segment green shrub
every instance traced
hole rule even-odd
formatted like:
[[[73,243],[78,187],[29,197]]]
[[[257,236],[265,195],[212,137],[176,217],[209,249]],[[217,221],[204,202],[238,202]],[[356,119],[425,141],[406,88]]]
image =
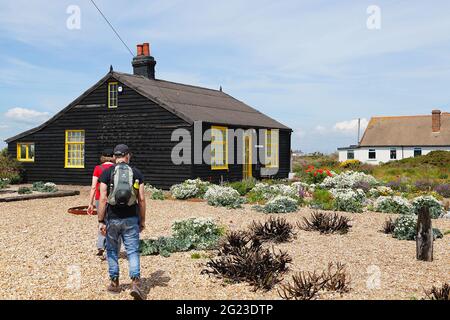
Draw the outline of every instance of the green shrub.
[[[334,209],[339,211],[350,212],[362,212],[364,207],[365,197],[365,193],[360,189],[355,190],[349,189],[331,189],[330,191],[334,198]]]
[[[325,210],[332,210],[335,206],[334,200],[332,195],[328,190],[317,188],[313,193],[313,199],[311,205],[315,208]]]
[[[230,187],[223,187],[214,185],[209,188],[205,194],[204,197],[207,201],[209,205],[219,207],[226,207],[231,209],[240,208],[245,201],[245,199],[240,196],[239,192],[234,189]]]
[[[298,210],[298,200],[285,196],[280,195],[270,200],[263,206],[257,206],[253,207],[258,211],[261,211],[265,213],[285,213],[294,212]]]
[[[25,187],[20,187],[18,190],[18,194],[31,194],[32,192],[31,188]]]
[[[58,191],[58,190],[55,183],[49,182],[44,182],[41,181],[33,183],[32,188],[33,191],[41,192],[46,193],[52,193]]]
[[[252,179],[247,179],[240,181],[236,182],[228,183],[228,186],[238,191],[241,196],[245,196],[248,193],[255,187],[256,183],[256,179]]]
[[[0,179],[0,189],[2,189],[6,188],[9,184],[9,180],[7,179]]]
[[[9,184],[17,184],[21,182],[22,178],[21,179],[22,171],[22,166],[20,162],[14,158],[9,155],[6,148],[0,152],[0,180],[7,179]]]
[[[374,203],[374,210],[378,212],[390,213],[405,214],[412,214],[412,205],[404,198],[396,196],[380,196]]]
[[[158,189],[153,192],[152,191],[151,198],[153,200],[165,200],[164,194],[162,190],[161,190]]]
[[[415,240],[417,232],[417,217],[413,215],[403,215],[397,219],[394,223],[395,227],[394,226],[393,237],[402,240]],[[433,240],[443,238],[442,232],[438,228],[433,228]]]
[[[140,248],[142,255],[149,255],[160,254],[161,256],[168,257],[171,253],[188,251],[193,249],[198,250],[203,250],[212,249],[216,247],[220,238],[224,233],[224,228],[217,226],[211,219],[193,218],[176,222],[172,225],[173,237],[160,237],[156,239],[141,240]]]
[[[445,212],[442,205],[440,203],[437,199],[432,196],[422,196],[414,199],[412,203],[413,209],[413,213],[417,215],[418,214],[420,209],[425,206],[429,208],[431,217],[434,218],[438,218]]]
[[[193,180],[187,180],[180,184],[174,185],[170,188],[172,195],[175,199],[183,200],[191,198],[202,198],[211,184],[208,182],[203,181],[198,178]]]

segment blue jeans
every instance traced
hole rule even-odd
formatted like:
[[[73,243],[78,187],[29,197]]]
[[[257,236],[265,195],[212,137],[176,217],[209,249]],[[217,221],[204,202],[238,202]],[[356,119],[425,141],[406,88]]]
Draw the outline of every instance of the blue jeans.
[[[109,275],[112,280],[119,278],[119,270],[118,257],[120,241],[121,237],[127,253],[129,265],[129,275],[131,279],[136,279],[140,278],[140,254],[139,249],[140,245],[139,234],[139,220],[138,216],[120,219],[107,219],[107,234],[106,239],[107,257],[109,268]]]

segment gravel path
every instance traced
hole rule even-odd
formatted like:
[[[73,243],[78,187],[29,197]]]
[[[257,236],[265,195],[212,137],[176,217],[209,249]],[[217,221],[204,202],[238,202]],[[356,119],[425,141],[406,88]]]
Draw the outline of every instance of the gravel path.
[[[75,216],[66,213],[69,207],[85,205],[89,188],[65,186],[60,189],[82,190],[80,196],[53,199],[34,200],[0,204],[0,299],[129,299],[127,268],[126,258],[120,260],[122,282],[124,291],[117,295],[107,293],[105,287],[107,283],[107,264],[95,256],[96,216]],[[324,269],[331,260],[345,263],[352,279],[352,291],[342,296],[326,295],[321,298],[344,299],[410,299],[423,297],[423,288],[450,281],[450,235],[435,241],[434,250],[435,261],[431,263],[415,261],[415,241],[398,241],[378,231],[388,215],[379,213],[359,214],[345,214],[353,218],[353,227],[347,235],[321,235],[317,233],[299,231],[296,241],[276,247],[288,251],[293,258],[292,271],[305,270]],[[168,258],[157,256],[142,257],[141,264],[143,280],[149,299],[279,299],[276,289],[269,292],[252,292],[252,288],[244,284],[227,284],[220,280],[200,274],[207,259],[192,259],[191,252],[174,254]],[[254,220],[263,220],[268,216],[254,211],[248,205],[244,209],[232,210],[211,207],[204,203],[173,201],[154,201],[148,200],[147,227],[141,237],[146,238],[171,234],[171,225],[173,221],[194,216],[210,217],[232,229],[244,228]],[[303,209],[299,212],[283,215],[290,221],[294,223],[310,213],[308,209]],[[433,227],[438,227],[444,232],[450,230],[450,220],[433,220]],[[284,279],[291,279],[292,270]],[[372,289],[368,288],[367,282],[374,284]]]

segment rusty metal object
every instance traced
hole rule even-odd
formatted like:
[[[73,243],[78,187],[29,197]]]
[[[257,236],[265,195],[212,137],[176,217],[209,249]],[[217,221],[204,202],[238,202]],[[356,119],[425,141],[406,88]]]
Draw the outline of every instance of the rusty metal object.
[[[68,213],[76,215],[88,215],[87,211],[88,207],[89,206],[81,206],[77,207],[73,207],[69,209],[68,208]],[[94,209],[92,215],[97,215],[97,213],[96,209]]]

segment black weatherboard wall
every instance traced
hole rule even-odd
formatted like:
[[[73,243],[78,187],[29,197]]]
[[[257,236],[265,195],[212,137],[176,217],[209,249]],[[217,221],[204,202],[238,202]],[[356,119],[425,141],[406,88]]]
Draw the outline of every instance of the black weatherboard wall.
[[[60,117],[39,131],[8,143],[8,149],[11,155],[16,156],[16,147],[18,142],[34,142],[36,151],[34,163],[23,163],[26,173],[26,181],[50,181],[61,184],[81,184],[86,185],[90,183],[94,167],[98,164],[101,150],[106,147],[112,147],[119,143],[127,143],[133,152],[132,164],[140,168],[146,177],[149,183],[165,188],[191,177],[191,165],[185,165],[175,166],[171,160],[171,151],[176,142],[171,142],[171,134],[174,129],[179,128],[190,129],[190,125],[166,110],[122,84],[123,92],[119,98],[120,103],[118,108],[112,109],[107,108],[107,80],[102,85],[90,93]],[[65,156],[65,130],[85,130],[85,169],[64,168]]]

